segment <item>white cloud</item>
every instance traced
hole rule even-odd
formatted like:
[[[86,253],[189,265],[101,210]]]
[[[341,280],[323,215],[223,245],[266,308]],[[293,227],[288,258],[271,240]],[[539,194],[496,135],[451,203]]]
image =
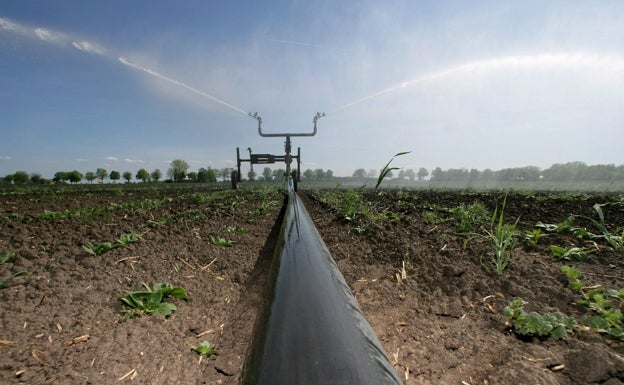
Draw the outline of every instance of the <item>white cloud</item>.
[[[42,28],[35,28],[34,32],[38,38],[44,41],[55,43],[66,43],[67,39],[66,35],[57,32]]]
[[[106,156],[108,157],[103,158],[108,161],[117,162],[119,159],[117,157],[111,156]]]
[[[9,160],[12,158],[9,156],[0,156],[0,160]]]
[[[86,41],[80,41],[78,42],[74,41],[73,43],[72,41],[72,46],[81,51],[98,54],[98,55],[102,55],[105,53],[105,49],[94,44]]]
[[[77,161],[75,162],[84,163],[89,161],[89,159],[83,158],[76,158],[73,160]]]
[[[142,164],[146,162],[142,160],[128,158],[124,158],[123,161],[123,162],[133,164]]]

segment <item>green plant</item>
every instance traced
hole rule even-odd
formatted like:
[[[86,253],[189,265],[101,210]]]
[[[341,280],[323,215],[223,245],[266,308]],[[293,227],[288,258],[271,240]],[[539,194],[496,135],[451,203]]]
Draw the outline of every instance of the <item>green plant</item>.
[[[381,171],[379,176],[375,187],[376,192],[383,181],[391,171],[400,169],[397,167],[389,167],[391,162],[397,157],[400,156],[405,155],[410,153],[410,151],[406,151],[408,152],[400,152],[394,155],[387,163],[383,168]]]
[[[104,242],[96,245],[88,241],[83,247],[84,250],[90,254],[98,256],[103,254],[111,250],[116,248],[125,246],[130,243],[136,242],[141,238],[143,234],[128,233],[123,235],[113,243],[109,242]]]
[[[98,256],[103,254],[111,250],[116,247],[110,242],[104,242],[96,245],[90,242],[87,242],[83,247],[84,250],[88,253],[92,255]]]
[[[554,245],[550,245],[549,248],[555,257],[556,257],[560,260],[568,260],[585,261],[588,259],[588,255],[590,251],[586,249],[577,247],[573,247],[567,248]]]
[[[15,252],[11,251],[6,251],[0,254],[0,265],[2,265],[9,261],[9,260],[15,256]]]
[[[21,271],[23,272],[18,272],[11,275],[7,278],[4,279],[0,281],[0,289],[4,289],[9,282],[13,279],[20,276],[26,276],[28,273],[25,271]]]
[[[546,236],[546,234],[542,234],[541,229],[533,229],[535,230],[526,231],[524,235],[524,238],[530,245],[535,246],[538,244],[540,239]]]
[[[542,314],[535,312],[526,313],[523,307],[527,303],[520,298],[514,298],[504,310],[504,315],[513,323],[514,331],[518,334],[528,336],[536,336],[542,338],[552,338],[556,340],[565,338],[568,333],[573,331],[576,325],[576,321],[572,317],[568,317],[559,312],[555,312]]]
[[[192,351],[193,351],[201,356],[205,356],[207,357],[216,354],[216,350],[214,348],[209,342],[204,340],[203,342],[198,345],[194,346],[191,347]]]
[[[605,291],[601,285],[586,287],[581,280],[581,273],[576,269],[565,265],[560,268],[570,281],[568,287],[581,294],[582,298],[578,303],[590,309],[594,314],[583,316],[583,323],[593,330],[600,333],[605,334],[609,337],[620,340],[624,340],[624,316],[620,310],[624,296],[624,288],[617,290],[609,290]],[[614,304],[615,299],[618,305]]]
[[[210,241],[213,245],[220,246],[229,247],[233,246],[234,242],[233,240],[228,240],[224,238],[218,237],[210,236]]]
[[[174,287],[169,283],[155,283],[151,289],[147,284],[142,283],[146,290],[130,292],[126,291],[124,296],[118,298],[122,303],[125,308],[121,311],[128,318],[135,318],[144,315],[154,315],[166,317],[178,308],[175,304],[162,301],[167,297],[173,297],[181,299],[187,299],[186,291],[180,287]]]
[[[273,206],[277,205],[277,201],[271,200],[264,200],[256,210],[255,212],[256,216],[261,216],[266,214],[269,209]]]
[[[120,238],[116,240],[115,245],[115,247],[119,247],[124,246],[128,244],[136,242],[142,238],[143,234],[137,233],[129,233],[127,234],[123,234]]]
[[[554,224],[548,224],[540,222],[538,222],[535,226],[539,228],[541,228],[548,232],[554,232],[561,233],[569,230],[572,228],[572,224],[574,219],[574,216],[569,216],[566,220],[560,223]]]
[[[480,202],[475,202],[469,205],[462,204],[455,208],[449,210],[455,222],[455,226],[458,232],[466,234],[474,231],[479,225],[485,224],[489,217],[488,209]]]
[[[593,208],[596,212],[599,218],[599,221],[589,218],[596,227],[602,233],[602,237],[614,250],[619,251],[624,251],[624,230],[620,236],[611,232],[608,227],[605,223],[603,210],[601,208],[607,204],[594,204]]]
[[[517,243],[517,232],[516,228],[519,221],[518,217],[513,224],[504,224],[504,211],[506,203],[506,198],[505,196],[499,216],[498,211],[498,206],[495,210],[492,216],[489,230],[485,230],[486,235],[485,238],[489,240],[495,250],[491,258],[494,265],[497,275],[501,275],[513,259],[513,250]]]

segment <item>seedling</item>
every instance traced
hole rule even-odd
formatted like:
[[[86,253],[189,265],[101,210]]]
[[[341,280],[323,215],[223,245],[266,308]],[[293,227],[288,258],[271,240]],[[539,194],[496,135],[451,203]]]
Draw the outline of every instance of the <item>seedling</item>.
[[[0,289],[4,289],[9,282],[13,279],[20,276],[26,276],[28,273],[26,271],[22,271],[22,272],[15,273],[1,281],[0,282]]]
[[[530,231],[526,231],[524,235],[524,238],[530,245],[535,246],[538,244],[540,239],[546,236],[546,234],[542,234],[541,229],[535,229]]]
[[[375,187],[376,192],[383,181],[391,171],[400,169],[397,167],[389,167],[391,162],[396,157],[408,154],[411,152],[409,151],[405,152],[400,152],[394,155],[387,163],[381,171],[379,176]]]
[[[84,250],[88,253],[92,255],[98,256],[103,254],[111,250],[116,247],[110,242],[106,242],[95,245],[91,242],[87,242],[83,247]]]
[[[235,233],[244,234],[248,232],[247,230],[241,227],[237,226],[227,226],[226,228],[226,232],[231,233]]]
[[[120,238],[116,240],[115,245],[115,247],[119,247],[124,246],[131,243],[137,242],[144,235],[139,233],[137,234],[133,233],[129,233],[127,234],[123,234]]]
[[[142,283],[146,290],[131,292],[126,291],[124,296],[118,298],[124,306],[122,312],[129,318],[135,318],[144,315],[154,315],[166,317],[177,309],[175,304],[162,301],[167,297],[173,297],[181,299],[187,299],[186,291],[180,287],[174,287],[169,283],[155,283],[151,289],[147,284]]]
[[[504,315],[512,321],[515,333],[526,336],[534,336],[542,338],[564,339],[568,333],[573,331],[576,325],[576,321],[572,317],[568,317],[559,312],[541,314],[536,312],[525,313],[523,306],[527,303],[519,298],[514,298],[504,310]]]
[[[218,237],[210,236],[210,241],[213,245],[227,247],[232,247],[235,242],[232,240],[228,240],[224,238]]]
[[[584,248],[574,247],[567,248],[554,245],[551,245],[549,248],[555,257],[556,257],[560,260],[568,260],[585,261],[588,259],[588,255],[590,251]]]
[[[590,309],[594,314],[583,317],[583,323],[595,331],[601,333],[605,334],[612,338],[620,340],[624,340],[624,316],[620,309],[624,295],[624,288],[617,290],[610,290],[604,291],[602,286],[585,287],[581,279],[581,273],[576,269],[566,266],[562,266],[561,269],[570,281],[568,287],[581,294],[582,298],[578,303]]]
[[[205,356],[208,357],[214,354],[216,354],[216,350],[214,348],[209,342],[204,340],[203,342],[198,345],[194,346],[191,347],[192,351],[193,351],[201,356]]]
[[[497,275],[501,275],[506,268],[513,260],[513,250],[517,242],[517,232],[516,228],[520,218],[517,219],[514,224],[504,224],[504,211],[506,202],[506,198],[505,196],[498,218],[498,206],[495,210],[491,219],[490,230],[485,230],[486,234],[485,238],[489,240],[494,248],[494,253],[491,258],[491,259],[494,264]]]

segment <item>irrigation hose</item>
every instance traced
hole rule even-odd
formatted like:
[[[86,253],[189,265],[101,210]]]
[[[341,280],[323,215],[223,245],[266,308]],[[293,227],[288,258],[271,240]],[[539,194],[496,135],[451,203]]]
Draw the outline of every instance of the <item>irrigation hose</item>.
[[[242,380],[242,385],[347,385],[397,385],[402,383],[331,256],[296,192],[290,178],[288,201],[280,233],[276,247],[264,304],[254,327],[254,337],[244,366]]]

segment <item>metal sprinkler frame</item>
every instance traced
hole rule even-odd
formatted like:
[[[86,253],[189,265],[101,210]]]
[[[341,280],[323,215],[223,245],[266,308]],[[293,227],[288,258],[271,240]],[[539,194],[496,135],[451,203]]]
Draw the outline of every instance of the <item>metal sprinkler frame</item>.
[[[300,180],[301,148],[297,147],[297,155],[292,155],[292,146],[291,137],[308,137],[315,136],[317,132],[317,121],[326,115],[325,113],[317,112],[313,118],[313,128],[312,132],[286,133],[267,133],[262,131],[262,119],[258,112],[247,114],[258,121],[258,132],[261,137],[285,137],[284,147],[285,151],[285,155],[261,154],[253,154],[251,148],[248,148],[250,158],[246,159],[241,158],[240,153],[240,148],[237,146],[237,170],[233,171],[231,176],[232,186],[233,189],[238,189],[238,184],[242,181],[241,172],[241,164],[244,162],[249,162],[252,171],[254,164],[273,164],[277,162],[284,162],[286,165],[286,176],[292,178],[295,190],[297,190],[297,184]],[[297,169],[291,171],[291,164],[294,158],[297,162]]]

